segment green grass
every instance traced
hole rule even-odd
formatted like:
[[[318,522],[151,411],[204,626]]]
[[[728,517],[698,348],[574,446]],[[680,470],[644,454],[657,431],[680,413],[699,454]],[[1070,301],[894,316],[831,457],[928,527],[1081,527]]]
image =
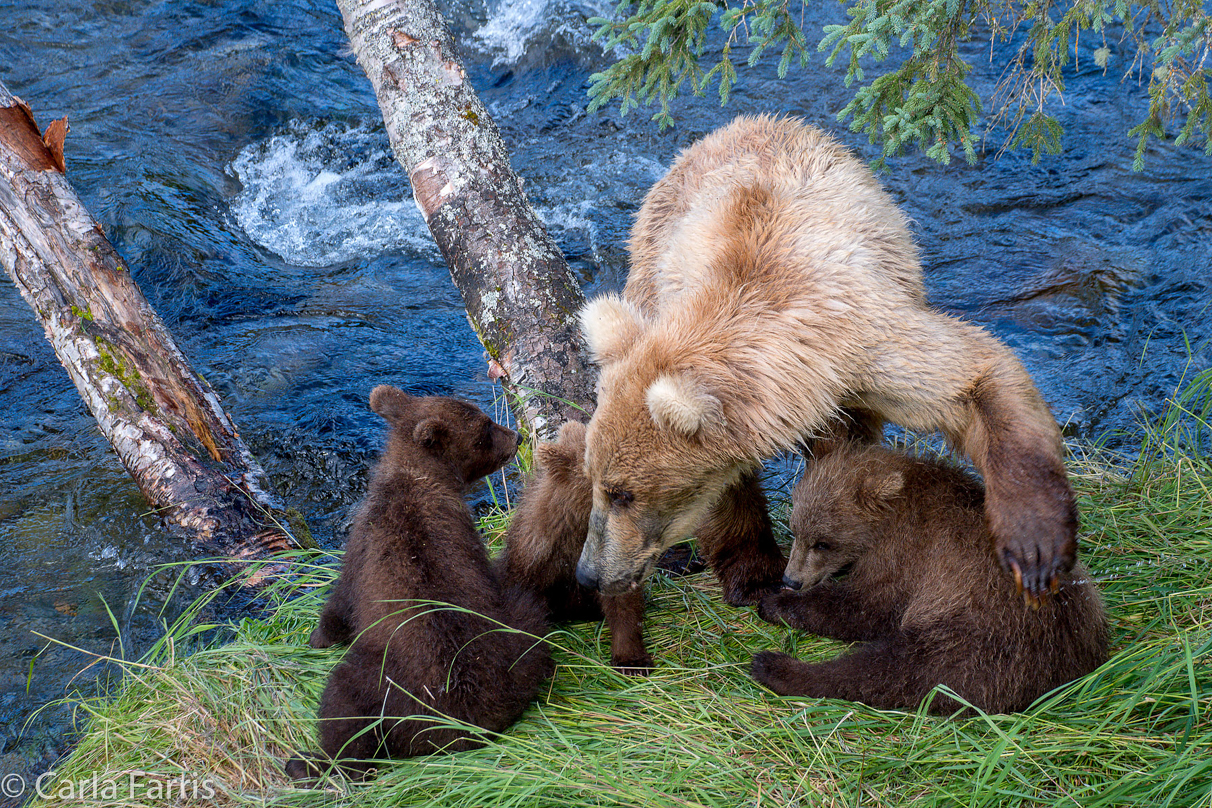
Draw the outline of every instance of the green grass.
[[[646,632],[659,667],[648,679],[622,678],[600,662],[609,658],[609,640],[597,623],[563,627],[552,635],[558,666],[555,677],[517,726],[479,751],[392,762],[368,785],[331,782],[320,790],[294,789],[280,770],[288,751],[313,747],[316,702],[339,652],[310,650],[305,643],[334,573],[330,565],[307,567],[289,592],[283,584],[268,592],[269,616],[224,627],[198,623],[205,604],[179,622],[139,664],[127,663],[116,695],[75,702],[83,733],[74,751],[42,785],[47,806],[207,805],[698,806],[1212,806],[1212,466],[1197,448],[1207,438],[1209,374],[1203,374],[1158,422],[1145,430],[1139,460],[1118,468],[1092,454],[1072,464],[1083,516],[1082,554],[1102,589],[1111,619],[1113,657],[1102,668],[1020,714],[948,720],[913,713],[883,712],[852,703],[774,697],[745,674],[752,652],[776,647],[814,660],[839,653],[843,645],[763,624],[750,610],[724,606],[710,574],[652,580]],[[495,544],[504,519],[500,515],[485,521]]]

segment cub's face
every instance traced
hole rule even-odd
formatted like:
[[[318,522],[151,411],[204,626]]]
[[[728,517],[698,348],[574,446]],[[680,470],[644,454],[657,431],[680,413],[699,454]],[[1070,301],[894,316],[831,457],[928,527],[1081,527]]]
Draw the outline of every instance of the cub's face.
[[[382,385],[372,391],[370,399],[371,408],[387,420],[391,427],[387,449],[387,457],[419,450],[448,464],[460,476],[465,486],[501,468],[514,456],[518,445],[518,433],[495,423],[489,416],[473,404],[444,396],[413,397],[394,387]]]
[[[436,439],[430,446],[431,451],[439,454],[460,470],[465,481],[470,483],[498,470],[508,463],[515,455],[520,440],[517,432],[497,424],[477,407],[469,403],[452,399],[445,399],[434,406],[441,412],[431,418],[437,422]],[[419,426],[425,434],[421,441],[429,440],[429,433],[425,431],[427,423],[423,420]]]
[[[858,560],[870,544],[869,526],[864,524],[856,513],[849,512],[844,501],[820,496],[821,492],[813,491],[802,497],[799,492],[806,480],[801,480],[794,495],[791,522],[794,542],[784,574],[784,582],[797,588],[808,588],[841,572]]]
[[[842,572],[853,565],[878,544],[894,500],[903,486],[903,477],[898,470],[880,461],[881,455],[842,447],[812,463],[793,491],[791,521],[794,543],[784,575],[784,582],[797,588],[808,588]]]

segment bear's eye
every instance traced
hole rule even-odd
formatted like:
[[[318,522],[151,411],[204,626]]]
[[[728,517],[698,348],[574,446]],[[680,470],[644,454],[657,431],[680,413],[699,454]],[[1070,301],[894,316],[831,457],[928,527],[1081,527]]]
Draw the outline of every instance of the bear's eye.
[[[828,542],[822,541],[818,541],[812,546],[812,550],[817,551],[826,552],[830,550],[831,546]]]
[[[634,500],[634,496],[631,492],[620,489],[607,489],[606,493],[612,505],[618,507],[625,507],[631,504]]]

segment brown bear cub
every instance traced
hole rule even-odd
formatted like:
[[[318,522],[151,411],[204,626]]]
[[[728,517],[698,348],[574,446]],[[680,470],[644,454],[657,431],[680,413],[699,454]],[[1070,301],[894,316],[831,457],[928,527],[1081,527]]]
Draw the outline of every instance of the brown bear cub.
[[[643,637],[644,593],[639,586],[619,596],[606,596],[578,584],[574,571],[587,535],[592,504],[592,486],[584,471],[585,425],[572,420],[561,427],[557,442],[539,444],[535,451],[535,476],[527,483],[505,536],[505,549],[497,561],[500,579],[537,593],[546,606],[552,621],[600,620],[604,614],[611,633],[611,665],[626,674],[645,674],[652,668],[652,659],[646,650]]]
[[[765,596],[757,610],[763,619],[840,640],[864,643],[851,653],[814,665],[774,651],[754,655],[751,674],[778,694],[854,700],[882,709],[913,709],[940,683],[985,712],[1011,712],[1025,709],[1040,696],[1095,669],[1107,659],[1107,623],[1098,592],[1080,563],[1061,575],[1058,589],[1031,609],[999,562],[985,515],[983,486],[959,470],[937,461],[911,457],[880,447],[841,443],[811,465],[793,491],[791,525],[795,540],[782,591]],[[930,704],[930,713],[950,715],[963,705],[939,693]]]
[[[543,607],[529,592],[500,586],[463,495],[472,483],[502,467],[516,452],[518,434],[498,425],[474,405],[444,397],[414,397],[384,384],[371,392],[370,408],[387,420],[390,429],[385,454],[373,471],[366,499],[356,514],[341,572],[309,643],[315,648],[352,642],[345,659],[334,668],[321,699],[319,738],[323,756],[351,774],[365,774],[377,759],[472,749],[483,744],[481,733],[453,725],[451,719],[498,733],[516,721],[553,670],[549,648],[535,637],[546,633]],[[324,766],[297,757],[285,767],[292,777],[315,777]]]

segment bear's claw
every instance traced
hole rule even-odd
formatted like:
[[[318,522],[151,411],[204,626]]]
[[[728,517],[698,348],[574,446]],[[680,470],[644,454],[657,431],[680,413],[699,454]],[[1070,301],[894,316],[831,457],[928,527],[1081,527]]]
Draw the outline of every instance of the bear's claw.
[[[641,656],[626,658],[612,658],[612,667],[621,674],[628,676],[647,676],[654,668],[654,660],[650,654],[645,653]]]
[[[1063,551],[1046,558],[1039,547],[1032,547],[1031,552],[1024,554],[1016,552],[1013,548],[1004,548],[1001,553],[1002,566],[1014,577],[1016,589],[1033,608],[1037,608],[1059,589],[1060,576],[1075,563],[1074,553]]]

